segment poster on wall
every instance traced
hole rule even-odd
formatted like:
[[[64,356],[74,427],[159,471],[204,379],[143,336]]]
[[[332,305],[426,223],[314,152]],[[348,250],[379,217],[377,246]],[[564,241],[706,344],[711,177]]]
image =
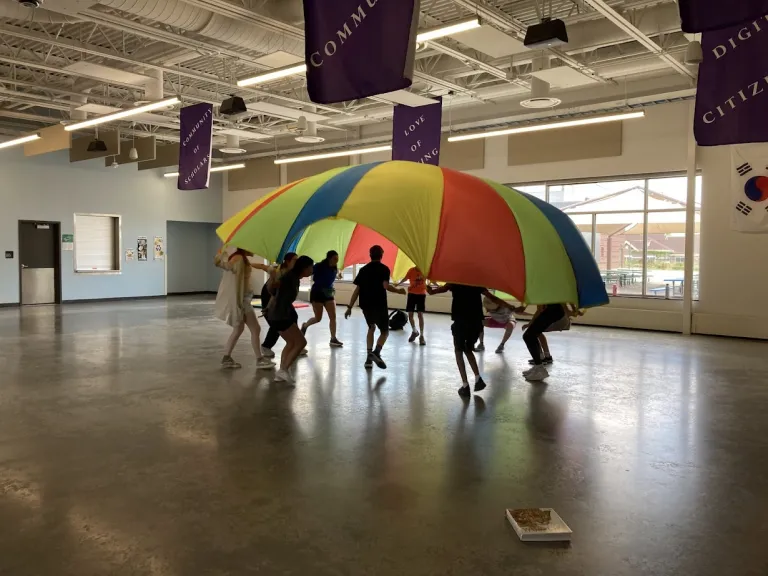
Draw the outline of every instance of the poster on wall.
[[[701,146],[711,146],[760,142],[768,142],[768,114],[763,113],[768,103],[768,22],[764,22],[766,28],[734,27],[702,34],[702,46],[704,59],[699,70],[694,127],[696,141]]]
[[[412,85],[420,0],[400,0],[395,2],[348,0],[303,0],[305,25],[305,55],[308,94],[313,102],[327,104],[353,100],[404,89]]]
[[[164,260],[165,253],[164,250],[164,245],[163,238],[155,236],[153,241],[154,251],[154,260]]]
[[[147,237],[137,237],[137,249],[138,261],[148,261],[148,254],[147,250],[148,246],[148,242]]]
[[[74,234],[62,234],[61,243],[62,251],[74,251]]]
[[[127,249],[125,252],[125,260],[128,261],[134,261],[135,257],[135,253],[133,249]]]
[[[731,147],[731,162],[732,166],[731,181],[733,210],[732,215],[732,228],[738,232],[761,233],[768,233],[768,144],[752,144]]]
[[[435,165],[439,165],[439,159],[441,139],[442,103],[440,96],[437,103],[418,107],[411,107],[403,105],[396,105],[394,109],[392,160],[401,160],[417,162]]]

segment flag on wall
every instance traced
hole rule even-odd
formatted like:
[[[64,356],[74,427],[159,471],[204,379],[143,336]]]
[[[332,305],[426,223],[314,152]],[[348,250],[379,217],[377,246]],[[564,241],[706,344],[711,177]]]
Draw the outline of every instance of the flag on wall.
[[[732,168],[731,181],[733,210],[732,215],[732,227],[735,231],[758,233],[768,233],[768,145],[764,144],[731,146],[731,158]]]
[[[190,190],[207,189],[209,185],[212,148],[213,108],[212,104],[203,103],[182,108],[180,112],[180,140],[178,190]]]
[[[694,128],[697,143],[702,146],[710,146],[768,141],[768,115],[765,110],[768,105],[768,20],[763,24],[729,28],[703,34],[702,45],[704,58],[699,71]]]
[[[411,107],[404,105],[396,105],[394,109],[393,128],[393,140],[392,159],[418,162],[435,165],[439,165],[439,159],[441,140],[442,98],[438,97],[436,103],[418,107]]]
[[[763,20],[763,15],[768,13],[768,0],[679,0],[679,8],[683,32],[689,33],[702,32],[721,29],[749,22],[756,19]]]
[[[311,101],[326,104],[358,99],[407,88],[412,84],[416,36],[419,12],[419,0],[303,0],[305,24],[305,56],[307,68],[307,88]]]

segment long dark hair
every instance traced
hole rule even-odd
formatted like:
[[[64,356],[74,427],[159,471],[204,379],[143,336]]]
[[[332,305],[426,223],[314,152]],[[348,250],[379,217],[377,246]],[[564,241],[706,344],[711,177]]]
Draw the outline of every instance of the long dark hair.
[[[286,281],[290,278],[295,281],[299,281],[301,277],[301,272],[307,268],[311,269],[314,265],[314,261],[310,256],[302,255],[297,258],[292,268],[283,276],[282,281]]]
[[[284,256],[283,260],[279,267],[281,270],[286,268],[291,261],[297,257],[297,254],[293,252],[289,252],[284,255]]]
[[[326,257],[323,262],[328,266],[330,267],[329,263],[331,258],[335,257],[334,256],[338,257],[338,252],[334,250],[331,250],[327,252]],[[331,268],[335,271],[339,270],[338,269],[338,265],[337,265]]]

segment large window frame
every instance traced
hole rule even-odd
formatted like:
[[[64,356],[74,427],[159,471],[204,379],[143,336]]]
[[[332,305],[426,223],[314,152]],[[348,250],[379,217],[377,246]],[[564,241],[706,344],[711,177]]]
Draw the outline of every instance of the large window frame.
[[[649,208],[650,182],[667,178],[684,178],[688,175],[684,172],[668,172],[628,175],[619,175],[602,178],[590,178],[548,181],[541,181],[507,184],[511,188],[520,189],[525,192],[527,187],[536,196],[550,204],[552,188],[583,184],[596,184],[629,181],[644,181],[643,207],[620,210],[592,211],[564,210],[570,216],[591,216],[592,224],[590,235],[592,240],[587,242],[596,258],[600,261],[597,255],[598,229],[598,219],[600,215],[642,214],[643,219],[642,250],[642,286],[640,294],[620,293],[617,297],[656,299],[672,299],[679,300],[683,298],[682,283],[677,292],[674,283],[671,290],[666,289],[660,294],[658,287],[652,290],[656,294],[649,294],[648,282],[649,278],[649,215],[677,213],[684,212],[686,207],[662,208]],[[694,258],[694,266],[701,260],[694,241],[694,254],[685,253],[682,262],[689,258]],[[695,274],[692,294],[694,301],[699,299],[698,281],[697,274]],[[700,222],[701,199],[697,197],[694,213]],[[696,178],[701,182],[701,171],[697,171]],[[541,187],[545,188],[542,199]],[[610,295],[612,290],[607,286]],[[694,233],[700,236],[700,231]],[[676,258],[675,263],[680,264]],[[678,255],[672,255],[675,259]]]

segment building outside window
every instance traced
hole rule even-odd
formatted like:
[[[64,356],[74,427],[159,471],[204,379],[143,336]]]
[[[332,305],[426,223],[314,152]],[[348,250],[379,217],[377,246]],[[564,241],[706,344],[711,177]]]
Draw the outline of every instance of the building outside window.
[[[609,294],[624,296],[681,298],[684,290],[683,281],[685,267],[687,178],[682,176],[625,179],[587,182],[539,184],[510,187],[544,199],[569,215],[579,229],[594,255]],[[690,257],[694,258],[693,297],[698,300],[698,287],[700,227],[701,176],[697,176],[693,252]]]

